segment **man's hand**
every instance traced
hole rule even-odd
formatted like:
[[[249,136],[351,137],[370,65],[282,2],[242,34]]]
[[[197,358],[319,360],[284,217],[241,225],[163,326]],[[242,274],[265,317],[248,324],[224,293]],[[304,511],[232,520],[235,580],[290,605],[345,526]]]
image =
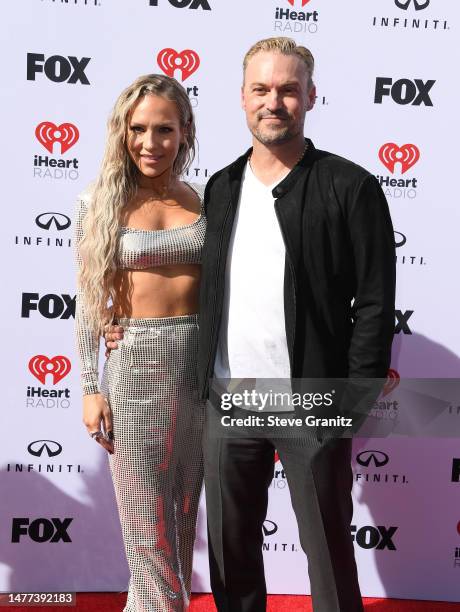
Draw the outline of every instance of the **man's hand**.
[[[104,329],[104,335],[106,350],[105,355],[106,359],[109,355],[111,350],[118,349],[118,345],[117,341],[123,339],[124,335],[124,328],[120,326],[114,325],[106,325]]]

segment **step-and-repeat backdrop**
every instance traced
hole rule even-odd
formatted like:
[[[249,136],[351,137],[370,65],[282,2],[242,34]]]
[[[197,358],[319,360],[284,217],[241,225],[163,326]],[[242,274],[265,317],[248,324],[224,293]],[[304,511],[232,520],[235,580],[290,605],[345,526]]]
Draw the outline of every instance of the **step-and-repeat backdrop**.
[[[319,148],[330,150],[360,163],[377,176],[389,200],[397,247],[398,290],[392,368],[400,377],[457,377],[460,371],[458,309],[459,213],[456,199],[459,85],[457,76],[460,10],[459,2],[440,0],[114,0],[27,0],[2,3],[2,187],[3,197],[0,248],[3,284],[1,307],[2,387],[0,466],[0,591],[124,590],[128,577],[106,455],[82,428],[78,362],[74,346],[75,281],[72,243],[74,202],[78,193],[96,176],[103,149],[107,116],[120,91],[142,73],[162,72],[175,77],[187,88],[197,118],[199,152],[188,178],[201,183],[248,148],[250,139],[240,107],[241,64],[244,53],[257,39],[283,34],[310,48],[316,59],[317,103],[307,118],[306,132]],[[352,529],[363,595],[460,601],[460,446],[452,439],[355,440],[353,461],[355,514]],[[275,593],[309,593],[307,563],[300,546],[283,466],[277,461],[271,486],[264,547],[269,592]],[[206,544],[205,507],[200,510],[194,573],[194,590],[209,591]],[[383,418],[395,419],[399,406],[383,400],[378,407]],[[453,428],[460,418],[460,405],[450,408]]]

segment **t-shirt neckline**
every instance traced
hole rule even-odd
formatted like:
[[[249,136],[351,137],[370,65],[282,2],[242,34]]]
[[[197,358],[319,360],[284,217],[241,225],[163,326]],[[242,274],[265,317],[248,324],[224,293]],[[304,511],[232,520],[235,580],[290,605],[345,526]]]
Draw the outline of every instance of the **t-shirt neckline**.
[[[272,191],[275,187],[285,179],[292,170],[288,170],[285,175],[280,178],[270,185],[265,185],[255,174],[252,168],[250,163],[250,159],[248,159],[246,164],[245,173],[246,176],[247,172],[259,186],[268,191]]]

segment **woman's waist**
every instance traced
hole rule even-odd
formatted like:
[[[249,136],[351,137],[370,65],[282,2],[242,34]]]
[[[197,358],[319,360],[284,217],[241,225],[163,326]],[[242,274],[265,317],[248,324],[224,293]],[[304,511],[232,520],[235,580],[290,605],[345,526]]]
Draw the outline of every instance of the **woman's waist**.
[[[188,266],[170,266],[150,268],[144,270],[118,269],[115,274],[114,281],[114,287],[117,294],[141,297],[150,294],[154,291],[166,294],[182,295],[192,294],[199,290],[200,274],[200,266],[196,265]]]
[[[163,279],[160,283],[156,277],[130,278],[116,276],[115,285],[114,316],[118,318],[122,317],[135,319],[144,318],[159,318],[180,316],[197,313],[199,301],[199,280],[191,277],[184,277],[180,279]]]
[[[186,316],[193,316],[198,313],[199,305],[198,296],[192,300],[166,300],[159,298],[159,296],[152,295],[148,300],[139,302],[139,301],[122,302],[115,305],[112,312],[114,320],[127,319],[135,321],[137,320],[174,318]]]
[[[201,263],[174,263],[176,264],[152,265],[141,267],[117,267],[116,274],[116,278],[123,279],[123,278],[142,283],[146,282],[162,284],[163,283],[170,283],[179,282],[184,279],[195,280],[199,280],[201,269]]]
[[[192,313],[188,314],[185,314],[169,316],[151,317],[127,317],[123,316],[115,318],[115,323],[123,327],[125,333],[130,331],[136,333],[136,331],[145,330],[149,328],[157,328],[180,325],[197,324],[199,317],[198,313]]]

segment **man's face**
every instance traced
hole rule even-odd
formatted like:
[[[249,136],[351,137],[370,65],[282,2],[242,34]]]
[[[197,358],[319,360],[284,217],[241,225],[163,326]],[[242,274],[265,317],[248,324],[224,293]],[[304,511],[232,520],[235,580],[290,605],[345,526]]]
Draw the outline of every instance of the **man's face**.
[[[278,52],[259,52],[249,60],[245,73],[244,83],[242,89],[242,106],[245,111],[248,127],[255,138],[263,144],[268,145],[283,144],[303,133],[305,113],[313,107],[316,94],[314,86],[308,92],[308,73],[304,62],[298,57],[291,55],[284,55]]]

